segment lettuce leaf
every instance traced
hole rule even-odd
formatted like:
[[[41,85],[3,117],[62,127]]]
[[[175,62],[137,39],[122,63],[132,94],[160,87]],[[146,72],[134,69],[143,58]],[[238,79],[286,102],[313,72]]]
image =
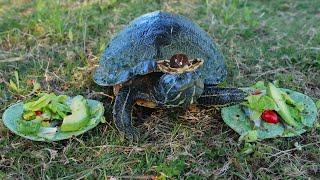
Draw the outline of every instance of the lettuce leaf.
[[[51,101],[51,100],[55,98],[55,96],[52,92],[51,94],[45,94],[38,99],[38,100],[26,103],[25,105],[24,103],[24,110],[29,111],[36,111],[40,110],[44,107],[48,105]]]
[[[288,94],[282,91],[282,94],[281,94],[283,98],[287,104],[292,106],[296,108],[299,112],[302,112],[304,109],[304,105],[303,103],[294,101]]]
[[[296,121],[301,122],[302,122],[302,115],[300,113],[299,109],[296,108],[291,106],[288,106],[288,107],[290,114]]]
[[[40,128],[40,124],[36,122],[30,121],[21,120],[17,121],[17,130],[22,133],[26,135],[37,134]]]
[[[245,105],[251,109],[262,113],[263,111],[268,109],[269,110],[277,110],[278,108],[277,104],[275,103],[273,99],[268,96],[260,94],[261,95],[253,95],[249,96],[246,98],[248,102],[248,103],[243,104]]]
[[[60,95],[58,96],[53,93],[47,94],[49,93],[42,93],[38,96],[41,97],[37,100],[29,102],[25,104],[24,105],[24,109],[26,112],[30,112],[39,111],[45,112],[48,114],[52,114],[52,117],[54,117],[54,119],[58,119],[62,120],[66,115],[67,113],[71,112],[71,110],[69,106],[65,104],[68,98],[68,96],[64,95]],[[29,118],[23,118],[26,120],[32,118],[28,116],[29,114],[25,116]]]

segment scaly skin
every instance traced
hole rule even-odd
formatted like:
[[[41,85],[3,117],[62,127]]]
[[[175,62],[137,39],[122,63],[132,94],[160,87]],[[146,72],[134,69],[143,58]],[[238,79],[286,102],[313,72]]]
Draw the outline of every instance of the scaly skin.
[[[244,99],[248,94],[242,90],[237,88],[222,88],[215,86],[206,85],[204,88],[204,91],[202,95],[197,99],[197,103],[200,105],[209,106],[222,107],[231,105],[239,103],[243,101]]]
[[[133,140],[138,141],[139,135],[139,133],[136,128],[133,127],[132,122],[132,109],[137,99],[136,96],[137,94],[134,93],[134,89],[130,88],[131,87],[127,87],[121,89],[116,97],[115,102],[113,109],[113,116],[115,124],[117,128],[120,132],[124,133],[127,138]]]
[[[113,116],[114,122],[116,126],[120,133],[124,134],[125,137],[130,140],[138,141],[139,137],[139,132],[132,124],[132,111],[133,107],[139,100],[143,100],[146,102],[153,102],[153,104],[158,104],[156,100],[153,95],[154,93],[153,88],[155,84],[155,80],[160,75],[156,74],[150,74],[149,77],[143,76],[134,82],[126,85],[119,90],[116,95],[115,102],[113,108]]]
[[[139,101],[151,102],[149,104],[155,104],[155,107],[186,107],[193,103],[206,106],[226,106],[242,102],[247,95],[246,92],[236,88],[218,88],[220,87],[205,85],[202,94],[193,101],[189,102],[185,102],[184,104],[167,104],[164,101],[168,99],[162,97],[166,95],[165,93],[161,98],[159,95],[159,89],[158,85],[159,81],[159,74],[157,75],[149,75],[149,82],[147,76],[137,79],[133,82],[121,88],[116,97],[115,102],[113,109],[113,116],[115,124],[118,130],[127,138],[131,140],[138,141],[139,139],[139,132],[132,124],[132,110],[134,105]],[[187,90],[185,85],[183,90],[190,94],[190,90],[189,92],[188,89],[193,89],[194,85],[192,83]],[[190,101],[190,98],[186,99]],[[200,82],[194,83],[196,84]]]

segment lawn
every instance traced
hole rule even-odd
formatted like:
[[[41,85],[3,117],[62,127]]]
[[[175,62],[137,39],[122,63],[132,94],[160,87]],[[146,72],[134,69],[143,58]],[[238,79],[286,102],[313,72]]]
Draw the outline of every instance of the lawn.
[[[223,54],[227,64],[228,76],[224,86],[247,87],[260,80],[271,81],[277,80],[280,86],[305,93],[317,101],[320,97],[320,0],[301,1],[297,0],[252,1],[242,0],[190,0],[186,1],[160,0],[121,0],[67,1],[54,1],[0,0],[0,117],[9,105],[17,101],[29,98],[35,81],[41,84],[41,90],[61,94],[74,95],[79,94],[105,102],[107,123],[101,124],[94,129],[78,137],[59,142],[43,143],[26,140],[11,133],[0,123],[0,179],[69,179],[82,178],[89,179],[117,177],[147,178],[162,177],[189,179],[224,178],[240,179],[255,178],[267,179],[320,178],[320,129],[316,128],[298,137],[272,139],[249,144],[238,142],[239,135],[222,122],[219,109],[203,108],[196,112],[187,112],[180,110],[152,110],[137,108],[141,112],[147,111],[143,122],[137,122],[143,137],[138,144],[122,141],[112,122],[110,98],[105,95],[109,91],[94,84],[91,76],[105,47],[112,37],[130,21],[144,13],[160,10],[181,14],[191,19],[202,27],[214,40]],[[15,88],[9,87],[10,80],[17,83],[15,74],[18,74],[19,87]],[[249,145],[252,152],[245,151]]]

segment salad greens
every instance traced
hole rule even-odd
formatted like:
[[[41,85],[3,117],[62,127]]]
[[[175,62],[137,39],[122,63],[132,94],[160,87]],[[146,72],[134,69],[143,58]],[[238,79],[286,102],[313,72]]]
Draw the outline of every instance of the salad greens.
[[[23,112],[22,117],[17,123],[17,130],[22,133],[28,135],[32,134],[36,134],[40,132],[50,132],[50,135],[54,135],[54,133],[59,129],[55,128],[62,124],[64,120],[72,111],[71,107],[67,104],[68,96],[64,95],[56,95],[53,93],[40,93],[36,99],[27,103],[23,104]],[[75,96],[82,99],[86,103],[81,103],[88,109],[87,101],[81,96]],[[83,126],[79,126],[74,130],[78,130],[86,124],[82,124]],[[89,119],[89,114],[88,117]]]
[[[278,88],[272,83],[268,83],[267,86],[263,81],[259,81],[254,85],[252,87],[253,91],[257,91],[260,93],[256,94],[254,93],[246,98],[247,102],[241,103],[245,106],[250,109],[251,113],[249,116],[250,119],[255,120],[261,116],[264,111],[269,110],[273,110],[277,112],[280,116],[283,121],[282,122],[289,126],[297,127],[301,123],[303,118],[302,116],[302,112],[304,109],[303,103],[294,101],[287,93]]]
[[[41,127],[39,123],[31,121],[30,121],[21,120],[17,122],[17,128],[19,132],[26,134],[37,134],[40,129],[40,127]]]
[[[243,103],[223,108],[221,112],[223,121],[240,135],[239,141],[253,142],[264,139],[280,137],[291,137],[300,135],[309,129],[315,126],[318,113],[317,106],[310,97],[299,92],[288,89],[279,88],[275,85],[271,83],[264,83],[263,81],[259,81],[254,85],[248,88],[242,88],[250,94]]]
[[[279,108],[278,113],[282,118],[285,123],[291,126],[295,127],[299,126],[298,122],[291,116],[288,105],[283,97],[283,92],[277,88],[271,83],[268,83],[268,87],[267,94],[274,99]],[[295,107],[294,105],[293,107]],[[295,105],[295,102],[294,103]]]
[[[64,117],[63,122],[61,126],[61,131],[66,132],[71,131],[75,131],[87,125],[90,119],[90,111],[89,107],[85,98],[81,96],[77,96],[73,98],[70,106],[72,111],[72,114]]]
[[[68,97],[65,95],[60,95],[58,96],[52,93],[48,94],[49,93],[42,93],[38,96],[40,97],[38,100],[29,102],[25,104],[24,103],[24,108],[25,112],[24,112],[23,116],[25,120],[34,120],[35,118],[39,120],[50,119],[57,119],[55,120],[63,119],[66,115],[67,113],[71,112],[69,106],[65,104]],[[41,112],[42,116],[37,116],[36,112]]]
[[[265,95],[259,94],[261,95],[253,95],[249,96],[245,99],[248,101],[243,104],[245,105],[251,109],[262,113],[264,110],[269,109],[277,110],[279,109],[277,105],[271,97]]]
[[[61,123],[64,122],[60,119],[43,120],[39,122],[39,121],[34,119],[28,120],[23,119],[23,113],[25,113],[24,106],[25,103],[21,102],[16,103],[7,108],[4,112],[2,118],[3,124],[13,133],[22,137],[35,141],[40,141],[47,142],[58,141],[80,135],[90,130],[95,127],[101,122],[105,122],[104,117],[104,108],[101,102],[89,99],[85,99],[85,103],[89,110],[90,115],[88,122],[79,129],[74,131],[70,131],[66,132],[61,130]],[[72,109],[71,105],[74,98],[68,97],[65,103],[68,106]],[[36,97],[38,98],[31,99],[31,101],[37,101],[41,96]],[[65,118],[71,116],[67,113]],[[38,116],[40,115],[40,112],[37,112]],[[72,125],[72,123],[69,123],[70,127]],[[74,118],[69,120],[75,120]]]

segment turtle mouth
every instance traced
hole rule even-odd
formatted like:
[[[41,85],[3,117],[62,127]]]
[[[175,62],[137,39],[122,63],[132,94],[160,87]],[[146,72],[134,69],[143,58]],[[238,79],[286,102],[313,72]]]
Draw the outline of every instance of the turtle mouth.
[[[194,59],[188,60],[188,63],[185,63],[183,66],[179,67],[173,67],[171,64],[170,60],[161,60],[157,62],[157,66],[160,71],[164,73],[173,74],[182,74],[182,73],[195,71],[197,69],[202,65],[203,65],[204,61],[201,59],[195,58],[197,59]]]

